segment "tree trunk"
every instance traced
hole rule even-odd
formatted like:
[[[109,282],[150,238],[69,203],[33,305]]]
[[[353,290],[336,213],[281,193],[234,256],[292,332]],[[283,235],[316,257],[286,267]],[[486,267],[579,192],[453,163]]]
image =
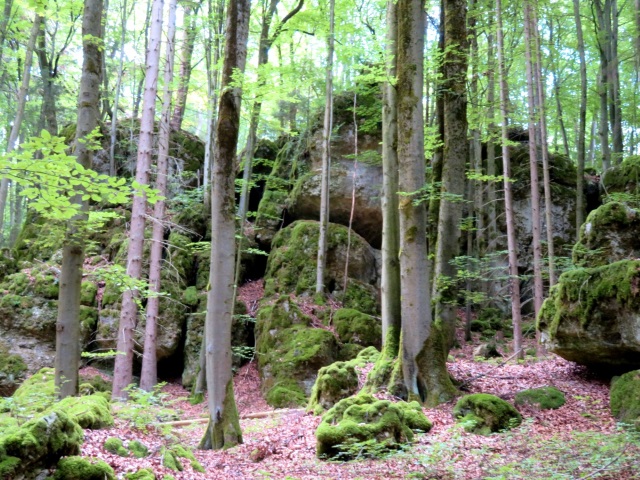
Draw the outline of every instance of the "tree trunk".
[[[208,293],[205,325],[206,345],[206,372],[210,420],[204,437],[201,442],[201,448],[210,449],[228,448],[243,442],[233,391],[231,339],[234,287],[235,231],[235,158],[239,129],[241,93],[237,87],[231,88],[232,77],[234,70],[244,71],[246,62],[250,7],[249,0],[231,0],[228,5],[225,52],[218,119],[213,172],[211,214],[212,230],[210,280],[211,289]]]
[[[580,65],[580,102],[579,119],[577,137],[577,181],[576,188],[577,192],[576,211],[576,232],[578,232],[584,221],[585,213],[584,185],[584,174],[586,150],[586,120],[587,98],[587,78],[585,50],[580,11],[580,0],[573,0],[574,19],[576,26],[578,49]]]
[[[459,254],[460,222],[465,190],[465,166],[468,159],[469,145],[467,137],[467,107],[466,86],[468,42],[466,24],[466,0],[444,0],[445,18],[444,29],[445,33],[443,94],[444,102],[444,151],[442,171],[442,194],[438,219],[438,230],[433,291],[436,307],[436,322],[441,322],[445,337],[445,345],[452,346],[455,333],[457,290],[455,285],[456,269],[450,262]]]
[[[541,240],[540,191],[537,156],[538,152],[538,139],[536,129],[537,112],[536,107],[536,89],[533,52],[534,42],[531,31],[531,4],[525,0],[524,9],[525,49],[529,121],[529,147],[530,167],[531,201],[532,242],[534,277],[534,290],[533,294],[536,317],[542,304],[543,295]]]
[[[404,384],[410,396],[419,396],[423,401],[426,397],[426,385],[419,372],[418,358],[431,331],[430,278],[427,260],[426,237],[426,213],[424,203],[414,205],[414,194],[400,197],[399,203],[401,296],[402,334],[402,368]],[[397,4],[398,31],[397,56],[397,99],[399,191],[408,193],[417,191],[425,185],[425,174],[422,102],[423,82],[424,18],[422,0],[399,0]]]
[[[511,171],[508,141],[508,98],[507,75],[504,56],[504,39],[502,21],[502,7],[501,0],[496,0],[496,8],[499,78],[500,90],[500,106],[502,121],[502,148],[506,219],[509,266],[511,292],[512,320],[514,336],[514,351],[520,356],[522,349],[521,311],[517,250],[518,246],[516,241],[513,205],[513,196],[511,180]]]
[[[595,9],[597,32],[596,38],[600,55],[600,67],[599,74],[598,91],[600,103],[600,125],[599,132],[601,151],[602,170],[607,171],[611,165],[611,155],[609,143],[609,101],[608,97],[609,87],[609,55],[610,51],[609,47],[610,41],[608,37],[607,23],[610,23],[610,16],[606,15],[605,10],[609,0],[605,0],[605,5],[603,6],[600,0],[594,0],[592,4]]]
[[[145,86],[136,169],[136,181],[141,185],[148,185],[149,174],[152,152],[155,117],[155,104],[158,77],[163,15],[163,0],[154,0],[153,4],[146,65]],[[126,388],[133,380],[134,331],[137,323],[137,300],[139,292],[128,288],[123,294],[117,344],[118,354],[115,359],[112,398],[116,400],[122,400],[127,398]],[[134,195],[133,200],[127,260],[127,275],[134,280],[140,280],[142,273],[142,268],[146,207],[146,195]]]
[[[161,199],[154,204],[153,225],[150,254],[149,277],[149,288],[150,296],[147,300],[144,348],[140,381],[140,388],[150,392],[157,383],[157,322],[161,288],[162,260],[165,218],[165,201]],[[166,49],[165,56],[164,87],[162,111],[159,129],[156,177],[156,189],[161,197],[166,197],[167,191],[169,144],[171,131],[170,120],[174,58],[174,45],[176,25],[176,14],[177,0],[170,0]]]
[[[63,248],[59,287],[58,312],[56,330],[55,384],[58,399],[77,394],[78,384],[78,369],[80,358],[80,305],[82,274],[82,268],[84,260],[84,236],[82,230],[87,218],[86,213],[81,213],[72,219],[69,223]],[[74,148],[78,162],[86,169],[91,168],[93,152],[87,139],[94,131],[98,124],[102,67],[102,45],[95,39],[102,39],[103,0],[85,0],[82,26],[83,42],[83,63],[78,100],[78,109],[76,133]],[[73,201],[81,204],[84,212],[88,209],[87,202],[81,200],[81,191]]]
[[[58,131],[58,127],[56,115],[56,100],[54,80],[55,80],[51,62],[47,56],[45,36],[45,29],[41,28],[38,38],[37,54],[39,62],[41,74],[43,90],[42,113],[43,125],[46,130],[53,135],[57,135]],[[40,22],[44,23],[44,16]]]
[[[487,36],[487,115],[488,129],[490,137],[487,143],[487,173],[492,179],[496,174],[495,163],[496,159],[495,152],[495,142],[497,134],[497,129],[495,123],[495,70],[494,47],[493,22],[490,18],[489,23],[489,33]],[[492,254],[496,249],[496,243],[498,234],[497,229],[496,198],[496,183],[490,179],[487,189],[488,219],[488,232],[487,253]]]
[[[12,125],[7,144],[7,153],[11,153],[15,149],[24,116],[28,90],[30,82],[31,68],[36,43],[40,30],[42,19],[41,15],[36,15],[32,27],[29,40],[25,53],[24,67],[21,86],[18,93],[16,113]],[[0,181],[0,245],[4,244],[3,239],[4,215],[7,201],[9,182],[9,178],[2,178]]]
[[[329,26],[330,28],[327,41],[328,49],[327,57],[326,76],[325,105],[323,135],[322,166],[321,200],[320,211],[320,227],[318,246],[316,281],[316,293],[320,294],[324,292],[324,276],[326,263],[327,243],[327,237],[329,214],[329,190],[331,155],[331,140],[333,113],[333,67],[334,45],[334,12],[335,0],[330,0]]]
[[[388,81],[383,84],[382,136],[383,177],[382,212],[383,219],[382,244],[381,312],[382,320],[382,339],[387,355],[394,358],[398,354],[401,324],[401,306],[400,275],[398,255],[399,249],[398,187],[397,128],[397,109],[396,86]],[[387,24],[385,56],[387,78],[393,79],[396,75],[397,8],[394,0],[387,0],[386,11]]]
[[[127,0],[123,0],[121,16],[121,32],[118,70],[116,82],[114,102],[112,110],[110,134],[110,147],[109,151],[110,169],[110,176],[116,176],[115,153],[116,139],[118,117],[118,113],[120,94],[122,84],[124,63],[126,25],[127,19]]]

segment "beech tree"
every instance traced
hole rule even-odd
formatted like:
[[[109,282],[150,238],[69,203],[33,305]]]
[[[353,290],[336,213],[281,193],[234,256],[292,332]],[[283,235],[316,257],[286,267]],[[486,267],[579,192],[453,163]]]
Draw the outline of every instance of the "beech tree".
[[[158,77],[163,16],[163,0],[153,0],[151,24],[147,54],[145,84],[136,169],[136,182],[141,185],[148,185],[149,173],[152,153],[153,135],[155,120],[155,103]],[[133,379],[134,331],[137,323],[138,305],[136,301],[140,293],[128,288],[123,294],[118,334],[117,347],[118,354],[115,359],[112,398],[116,400],[127,399],[126,387],[131,384]],[[145,195],[136,196],[133,199],[127,259],[127,275],[134,280],[140,280],[142,273],[144,234],[147,199]]]
[[[223,69],[214,154],[212,192],[211,197],[211,219],[212,239],[211,243],[210,286],[207,296],[207,310],[205,322],[205,341],[206,373],[209,415],[209,422],[200,446],[204,449],[219,449],[231,447],[243,442],[233,390],[231,339],[231,329],[233,312],[235,249],[235,157],[238,139],[241,101],[241,90],[232,83],[236,72],[243,73],[246,63],[250,8],[250,0],[230,0],[228,5]]]

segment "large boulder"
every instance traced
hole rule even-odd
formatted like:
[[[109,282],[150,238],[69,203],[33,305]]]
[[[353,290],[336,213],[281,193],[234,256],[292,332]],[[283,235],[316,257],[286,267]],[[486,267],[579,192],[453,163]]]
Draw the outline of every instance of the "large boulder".
[[[513,405],[493,395],[480,393],[476,394],[467,395],[459,399],[453,409],[453,415],[457,422],[463,424],[466,431],[482,435],[487,435],[498,432],[508,430],[517,426],[522,422],[522,417]]]
[[[579,238],[573,249],[573,263],[580,267],[594,267],[606,265],[616,261],[628,258],[640,258],[640,212],[624,203],[614,202],[606,203],[590,213],[581,228]]]
[[[418,402],[407,403],[402,401],[395,403],[385,400],[379,400],[369,394],[359,394],[340,401],[324,415],[316,431],[317,444],[316,453],[319,458],[336,458],[347,460],[367,456],[376,456],[412,441],[414,436],[414,431],[428,432],[432,426],[431,422],[424,414]]]
[[[556,286],[552,288],[549,297],[545,301],[538,317],[538,328],[541,332],[542,343],[549,350],[568,360],[595,367],[603,367],[627,370],[640,368],[640,260],[621,260],[613,263],[593,268],[579,268],[568,271],[561,275]]]
[[[610,405],[613,416],[622,423],[629,425],[633,425],[640,431],[640,370],[635,370],[614,378],[612,381],[610,393]]]

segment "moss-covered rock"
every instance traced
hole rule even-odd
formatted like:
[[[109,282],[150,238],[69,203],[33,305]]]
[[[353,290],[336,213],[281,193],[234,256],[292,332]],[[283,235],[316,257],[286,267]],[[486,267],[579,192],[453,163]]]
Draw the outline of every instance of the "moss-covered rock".
[[[27,366],[22,357],[16,354],[10,354],[8,349],[4,345],[0,344],[0,397],[11,396],[20,383],[23,381],[27,372]]]
[[[640,156],[631,156],[626,158],[618,165],[611,166],[603,175],[601,179],[601,183],[603,188],[607,194],[618,193],[625,193],[636,194],[638,187],[638,180],[640,177]]]
[[[125,479],[130,480],[155,480],[156,476],[152,470],[147,468],[145,468],[137,471],[137,472],[125,474]]]
[[[99,459],[75,456],[61,458],[58,462],[53,478],[55,480],[116,480],[115,473],[111,466]]]
[[[82,428],[66,414],[60,411],[52,411],[32,419],[20,426],[11,428],[0,433],[0,469],[8,471],[9,475],[2,478],[14,478],[19,477],[19,473],[29,472],[36,469],[55,465],[61,457],[79,454],[83,438]],[[17,458],[18,462],[12,459]]]
[[[516,394],[515,399],[515,405],[519,405],[524,404],[533,405],[542,410],[559,408],[564,405],[566,401],[564,393],[552,386],[546,386],[522,391]]]
[[[187,460],[195,471],[200,472],[204,472],[204,468],[202,466],[197,460],[191,451],[180,445],[175,445],[168,448],[163,448],[161,453],[163,466],[175,471],[184,471],[183,461]]]
[[[139,458],[143,458],[149,456],[149,451],[148,447],[141,442],[137,440],[129,441],[128,448],[131,453],[133,457]]]
[[[573,261],[576,266],[583,267],[594,267],[603,266],[623,259],[640,257],[640,214],[638,210],[620,202],[608,202],[590,213],[581,228],[578,241],[573,248]]]
[[[280,231],[273,240],[265,277],[265,297],[277,294],[313,294],[315,290],[319,224],[315,221],[297,221]],[[351,237],[348,274],[350,281],[347,286],[347,296],[354,297],[352,304],[355,308],[357,302],[360,306],[368,304],[361,296],[365,295],[360,285],[374,285],[377,279],[376,260],[373,249],[358,235],[354,233]],[[342,289],[344,284],[344,270],[347,257],[348,229],[341,225],[329,224],[326,274],[324,282],[329,292]],[[370,303],[377,306],[377,299],[374,291],[369,291]],[[353,292],[348,292],[351,279],[358,282],[353,282]],[[375,313],[375,309],[368,308],[368,313]]]
[[[596,367],[627,369],[640,367],[640,293],[640,260],[622,260],[611,264],[593,268],[580,268],[568,271],[561,275],[556,286],[551,289],[549,297],[544,303],[538,318],[537,328],[541,331],[543,344],[551,351],[568,360]]]
[[[283,296],[273,303],[263,305],[257,313],[256,326],[256,351],[258,355],[258,364],[262,378],[262,386],[265,396],[272,406],[280,407],[289,406],[300,406],[306,403],[306,395],[310,394],[318,369],[335,361],[338,353],[338,346],[336,338],[329,330],[313,327],[311,319],[305,315],[289,296]]]
[[[105,440],[103,447],[106,451],[110,453],[124,457],[128,457],[128,451],[124,447],[123,442],[120,438],[114,437],[110,437]]]
[[[113,426],[114,422],[111,412],[111,407],[107,399],[98,393],[93,395],[78,397],[68,397],[56,403],[53,408],[58,411],[63,411],[77,422],[82,428],[89,429],[98,429]]]
[[[13,394],[12,400],[18,410],[24,412],[28,415],[38,412],[42,412],[49,408],[54,402],[55,398],[55,387],[54,383],[55,375],[53,368],[44,368],[25,380],[17,390]]]
[[[417,402],[408,403],[404,402],[392,403],[386,400],[377,400],[372,395],[362,394],[341,400],[323,416],[322,420],[316,431],[317,444],[316,449],[317,456],[321,458],[329,458],[338,456],[344,459],[352,458],[361,450],[360,445],[367,445],[365,449],[375,446],[375,451],[379,453],[386,449],[394,449],[413,440],[413,430],[419,430],[425,432],[431,430],[431,423],[425,415]]]
[[[307,406],[307,411],[310,411],[317,415],[328,409],[333,407],[338,401],[353,395],[358,391],[359,383],[357,367],[362,367],[369,363],[375,363],[380,354],[374,347],[368,347],[360,352],[357,357],[351,360],[347,361],[336,362],[326,367],[322,367],[319,371]]]
[[[371,315],[363,313],[355,309],[344,308],[334,311],[332,318],[332,322],[342,343],[353,343],[367,347],[373,346],[379,349],[381,346],[382,328],[380,319]]]
[[[509,403],[493,395],[487,394],[473,394],[462,397],[455,405],[453,411],[453,415],[457,422],[463,424],[466,431],[478,434],[485,435],[511,429],[521,424],[522,418],[518,411]]]
[[[81,305],[89,307],[97,307],[97,302],[96,298],[98,290],[98,286],[94,282],[90,281],[86,281],[81,283]]]
[[[612,381],[610,393],[610,404],[612,415],[619,421],[625,424],[634,425],[640,432],[640,370],[635,370],[614,378]]]

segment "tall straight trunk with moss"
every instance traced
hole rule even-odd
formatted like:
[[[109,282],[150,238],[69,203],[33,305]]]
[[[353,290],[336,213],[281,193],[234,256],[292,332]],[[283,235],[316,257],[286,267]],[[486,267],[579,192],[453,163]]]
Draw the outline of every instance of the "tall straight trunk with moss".
[[[159,311],[159,295],[161,291],[162,261],[165,219],[165,201],[161,198],[154,204],[153,225],[150,253],[149,276],[149,288],[150,296],[147,300],[144,348],[140,381],[140,388],[150,392],[157,383],[157,322]],[[174,44],[176,25],[176,12],[177,0],[170,0],[169,9],[167,38],[166,42],[163,103],[159,129],[157,162],[155,187],[161,197],[165,197],[167,193],[169,143],[171,131],[170,120],[174,58]]]
[[[209,418],[209,424],[200,445],[205,449],[219,449],[231,447],[243,442],[233,391],[231,333],[233,311],[235,251],[235,158],[238,139],[241,105],[241,90],[231,85],[235,71],[243,72],[246,63],[250,8],[250,0],[231,0],[228,5],[225,51],[214,156],[211,204],[211,226],[212,232],[210,272],[210,289],[207,296],[207,309],[205,323],[205,347]]]
[[[427,258],[426,237],[426,213],[424,203],[414,204],[415,193],[425,185],[424,130],[424,119],[422,109],[424,30],[423,2],[419,0],[399,0],[397,4],[398,31],[397,50],[397,102],[399,191],[403,193],[399,200],[400,254],[402,337],[402,368],[404,383],[409,395],[424,397],[426,387],[419,376],[418,357],[431,331],[430,278]]]
[[[58,311],[56,331],[55,384],[57,391],[57,397],[63,398],[77,394],[78,384],[78,370],[80,358],[80,321],[79,317],[81,296],[82,268],[84,260],[84,243],[83,226],[86,222],[87,216],[85,212],[73,217],[69,224],[63,248],[59,288]],[[85,0],[82,25],[83,41],[83,63],[78,100],[78,109],[74,150],[79,164],[87,170],[92,167],[93,153],[89,139],[98,125],[103,48],[101,35],[102,31],[103,0]],[[73,201],[82,205],[82,210],[86,211],[88,203],[82,201],[80,192]]]
[[[326,263],[328,222],[329,218],[329,191],[331,156],[331,138],[333,114],[333,68],[334,46],[334,14],[335,0],[329,0],[329,33],[327,41],[327,58],[325,92],[325,104],[323,134],[322,159],[321,199],[320,212],[320,228],[318,244],[316,279],[316,293],[324,293],[324,278]]]
[[[155,120],[155,106],[158,78],[163,15],[163,0],[154,0],[152,10],[146,65],[145,87],[136,166],[136,181],[141,185],[148,185],[153,143],[153,135]],[[137,300],[139,292],[129,288],[123,294],[117,344],[118,354],[115,359],[112,398],[116,400],[126,399],[127,393],[125,389],[133,380],[134,331],[137,323],[138,307]],[[134,280],[140,280],[142,275],[144,235],[147,199],[145,195],[134,195],[133,200],[127,259],[127,275]]]
[[[520,293],[517,251],[518,245],[516,241],[512,186],[508,131],[508,88],[504,54],[504,37],[502,21],[502,5],[501,0],[496,0],[496,9],[497,31],[500,102],[500,108],[502,120],[502,148],[505,203],[510,284],[513,329],[514,335],[514,351],[518,352],[521,357],[522,345],[521,314]]]
[[[383,218],[382,245],[381,313],[382,319],[382,340],[387,354],[392,357],[397,356],[398,352],[401,323],[401,302],[399,261],[398,257],[399,245],[398,188],[397,127],[397,108],[396,87],[392,80],[396,77],[397,7],[394,0],[388,0],[386,7],[387,25],[385,55],[387,81],[383,85],[382,136],[383,174],[382,214]]]
[[[468,157],[469,148],[468,137],[466,82],[468,45],[466,23],[466,0],[444,0],[445,14],[445,46],[443,91],[444,95],[444,151],[442,173],[442,196],[440,203],[434,282],[434,297],[436,301],[436,321],[442,322],[447,344],[452,345],[455,329],[457,289],[455,287],[456,268],[450,262],[459,254],[460,222],[465,190],[465,167]]]

